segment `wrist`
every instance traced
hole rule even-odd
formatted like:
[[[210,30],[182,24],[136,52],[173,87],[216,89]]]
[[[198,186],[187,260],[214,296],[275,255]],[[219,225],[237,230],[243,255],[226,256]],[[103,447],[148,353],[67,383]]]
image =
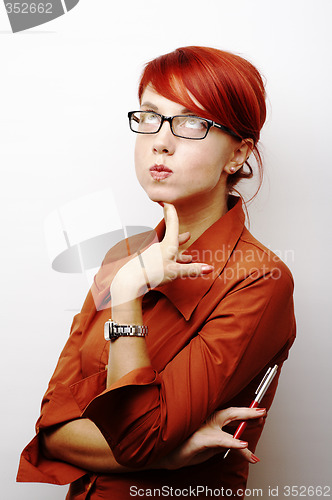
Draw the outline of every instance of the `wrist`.
[[[110,289],[112,304],[115,306],[136,300],[142,300],[142,296],[148,291],[148,288],[144,278],[143,272],[141,270],[141,275],[138,280],[136,275],[130,275],[127,269],[121,268],[115,276],[111,284]]]

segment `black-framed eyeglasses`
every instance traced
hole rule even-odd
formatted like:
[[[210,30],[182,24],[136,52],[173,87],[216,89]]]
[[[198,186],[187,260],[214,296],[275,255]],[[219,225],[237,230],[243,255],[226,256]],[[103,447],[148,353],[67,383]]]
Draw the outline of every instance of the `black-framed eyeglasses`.
[[[241,139],[238,135],[228,128],[211,120],[192,115],[177,115],[170,117],[151,111],[138,111],[132,111],[128,113],[129,122],[130,128],[133,132],[141,134],[155,134],[159,132],[165,120],[169,122],[171,131],[174,136],[187,139],[200,140],[204,139],[207,135],[211,127],[215,127],[239,139]]]

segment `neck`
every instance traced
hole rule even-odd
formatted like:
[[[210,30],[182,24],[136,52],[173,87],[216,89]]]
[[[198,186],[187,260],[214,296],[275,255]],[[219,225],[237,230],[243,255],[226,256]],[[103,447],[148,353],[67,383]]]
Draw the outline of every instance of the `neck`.
[[[204,206],[200,206],[196,203],[191,204],[189,208],[187,204],[185,206],[177,205],[176,207],[179,219],[179,233],[190,232],[191,236],[188,242],[181,246],[182,251],[190,246],[206,230],[220,218],[227,213],[227,199],[225,196],[219,204]]]

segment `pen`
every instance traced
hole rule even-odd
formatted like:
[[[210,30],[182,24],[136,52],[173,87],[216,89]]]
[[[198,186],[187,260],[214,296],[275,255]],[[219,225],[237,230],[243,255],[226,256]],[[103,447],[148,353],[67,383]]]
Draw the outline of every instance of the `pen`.
[[[276,364],[273,368],[269,367],[265,375],[259,385],[255,393],[255,399],[250,403],[250,408],[254,408],[258,407],[258,406],[266,392],[277,372],[278,367]],[[237,428],[233,436],[236,440],[241,436],[247,425],[247,421],[242,421]],[[225,459],[230,451],[229,448],[225,453],[223,457]]]

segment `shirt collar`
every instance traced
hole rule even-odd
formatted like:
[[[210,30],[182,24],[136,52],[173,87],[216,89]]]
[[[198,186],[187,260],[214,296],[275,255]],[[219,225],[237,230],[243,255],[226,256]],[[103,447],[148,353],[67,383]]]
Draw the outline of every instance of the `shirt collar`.
[[[214,271],[210,274],[204,276],[179,279],[152,289],[166,296],[179,311],[185,319],[189,320],[198,303],[211,287],[213,283],[221,273],[227,262],[243,231],[245,218],[243,213],[241,199],[230,195],[228,205],[229,209],[227,213],[206,230],[188,249],[188,253],[192,254],[194,261],[207,263],[214,266]],[[95,277],[91,290],[96,309],[99,310],[108,308],[110,297],[109,287],[116,273],[129,259],[134,257],[138,249],[142,252],[153,243],[163,240],[165,232],[165,222],[163,218],[154,231],[139,234],[119,243],[109,251],[100,269]]]
[[[202,298],[208,291],[216,279],[222,272],[243,231],[245,219],[242,207],[242,203],[240,197],[229,196],[229,211],[204,232],[187,250],[188,253],[192,254],[194,262],[203,262],[214,266],[214,271],[210,274],[202,277],[180,278],[165,285],[153,288],[167,297],[180,312],[186,320],[189,320],[194,310]],[[165,234],[165,222],[163,219],[155,229],[160,242]]]

